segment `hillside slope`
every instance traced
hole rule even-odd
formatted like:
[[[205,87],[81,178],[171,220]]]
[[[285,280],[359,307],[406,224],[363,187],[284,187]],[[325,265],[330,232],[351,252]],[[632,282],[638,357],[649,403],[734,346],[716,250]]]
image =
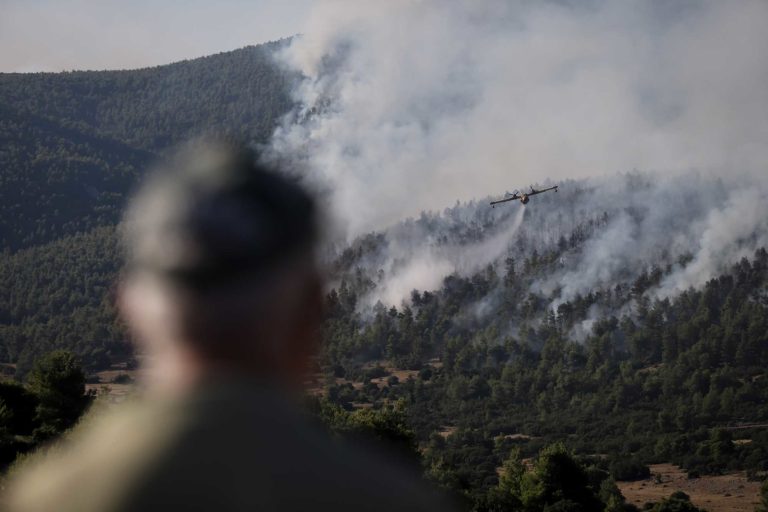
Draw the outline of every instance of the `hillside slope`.
[[[5,104],[0,103],[0,248],[13,250],[55,240],[63,236],[89,230],[97,226],[117,224],[123,208],[126,195],[153,157],[148,151],[135,149],[119,141],[90,133],[35,114],[23,113]]]
[[[273,62],[271,55],[283,43],[277,42],[153,68],[125,71],[17,74],[0,74],[0,236],[0,249],[15,250],[117,222],[127,194],[146,167],[159,152],[190,137],[206,133],[226,134],[252,142],[266,142],[280,118],[290,107],[289,76]]]
[[[271,55],[285,43],[276,42],[152,68],[120,71],[14,74],[0,74],[0,283],[0,360],[18,365],[18,376],[23,376],[37,357],[58,347],[76,351],[90,369],[103,368],[130,355],[125,333],[116,322],[111,292],[120,262],[114,231],[128,196],[149,164],[167,147],[196,135],[213,132],[257,143],[266,141],[282,115],[290,108],[289,76],[274,63]]]
[[[274,42],[167,65],[137,70],[115,71],[81,71],[61,73],[0,74],[0,102],[12,106],[19,111],[59,121],[64,125],[75,126],[121,141],[133,147],[156,152],[203,132],[216,131],[231,133],[249,140],[265,142],[271,134],[277,120],[291,105],[288,84],[290,77],[275,64],[271,54],[284,43]]]

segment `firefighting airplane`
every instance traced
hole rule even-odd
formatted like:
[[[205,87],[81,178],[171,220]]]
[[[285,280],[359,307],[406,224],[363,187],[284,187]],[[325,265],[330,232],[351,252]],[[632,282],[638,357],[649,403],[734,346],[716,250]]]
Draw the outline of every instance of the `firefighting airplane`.
[[[507,192],[504,199],[499,200],[490,202],[490,204],[493,208],[497,204],[511,201],[518,200],[524,205],[528,203],[531,196],[553,190],[558,191],[558,186],[556,185],[549,188],[538,190],[534,189],[531,185],[529,192],[521,192],[516,190],[511,194]]]

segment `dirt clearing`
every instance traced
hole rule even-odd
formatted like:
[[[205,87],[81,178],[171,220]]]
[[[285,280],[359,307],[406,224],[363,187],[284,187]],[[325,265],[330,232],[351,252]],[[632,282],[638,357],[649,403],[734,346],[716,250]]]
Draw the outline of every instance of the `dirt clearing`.
[[[662,464],[650,465],[651,477],[645,480],[630,482],[618,482],[618,486],[627,500],[641,508],[647,502],[657,502],[677,491],[682,491],[689,495],[694,504],[711,512],[751,512],[759,502],[759,493],[760,483],[748,481],[744,472],[715,476],[705,476],[690,480],[685,471],[674,465],[666,463]]]

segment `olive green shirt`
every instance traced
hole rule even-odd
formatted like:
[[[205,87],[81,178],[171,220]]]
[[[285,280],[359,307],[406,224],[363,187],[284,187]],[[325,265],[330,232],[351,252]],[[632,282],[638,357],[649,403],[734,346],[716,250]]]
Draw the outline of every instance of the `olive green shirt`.
[[[33,512],[220,511],[418,511],[450,509],[440,497],[424,486],[418,475],[385,460],[379,454],[342,445],[314,426],[282,394],[247,381],[213,382],[177,400],[154,401],[146,399],[123,405],[83,423],[60,450],[52,450],[41,463],[21,472],[6,494],[10,512]]]

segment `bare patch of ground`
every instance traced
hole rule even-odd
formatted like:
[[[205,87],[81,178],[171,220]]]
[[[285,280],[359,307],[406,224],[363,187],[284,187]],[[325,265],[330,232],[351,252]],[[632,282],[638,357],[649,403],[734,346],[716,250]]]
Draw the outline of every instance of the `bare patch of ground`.
[[[134,393],[136,387],[135,383],[139,370],[128,369],[126,363],[118,363],[110,367],[110,369],[98,372],[90,377],[90,382],[86,384],[86,392],[92,392],[107,399],[111,403],[118,403]]]
[[[14,378],[16,370],[16,364],[6,363],[0,363],[0,380],[11,380]]]
[[[517,433],[513,434],[509,434],[502,436],[504,439],[513,440],[518,440],[527,441],[535,438],[532,436],[520,433]]]
[[[443,426],[437,433],[442,437],[446,439],[458,430],[459,429],[455,426]]]
[[[389,375],[382,377],[370,379],[372,380],[370,381],[380,387],[389,387],[389,379],[393,376],[397,377],[398,382],[404,382],[411,378],[416,379],[419,372],[414,370],[406,370],[396,369],[392,367],[385,367]]]
[[[753,511],[759,502],[759,491],[760,483],[748,481],[745,472],[714,476],[705,476],[694,479],[689,479],[686,472],[674,464],[660,464],[650,465],[651,475],[649,479],[632,482],[617,482],[618,486],[627,501],[641,507],[648,502],[657,502],[677,491],[682,491],[689,495],[694,505],[712,512],[742,512]]]

